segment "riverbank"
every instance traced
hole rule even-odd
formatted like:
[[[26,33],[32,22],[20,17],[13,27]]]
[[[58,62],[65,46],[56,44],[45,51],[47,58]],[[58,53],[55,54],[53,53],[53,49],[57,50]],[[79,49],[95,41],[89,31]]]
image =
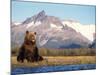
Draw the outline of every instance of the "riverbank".
[[[25,60],[25,61],[26,62],[22,63],[17,62],[16,57],[17,56],[13,56],[12,58],[11,56],[12,67],[34,67],[47,66],[51,66],[64,65],[73,65],[86,64],[95,64],[96,62],[96,56],[46,56],[42,57],[45,59],[43,61],[30,63]]]

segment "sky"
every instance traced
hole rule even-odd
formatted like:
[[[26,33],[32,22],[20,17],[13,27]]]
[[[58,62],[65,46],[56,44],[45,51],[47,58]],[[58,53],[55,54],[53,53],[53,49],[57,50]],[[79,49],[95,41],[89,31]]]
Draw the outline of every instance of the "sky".
[[[83,24],[94,24],[95,26],[96,12],[96,7],[92,5],[77,5],[65,4],[45,3],[41,2],[43,3],[39,2],[28,2],[16,1],[12,1],[12,21],[15,22],[21,22],[25,20],[25,19],[34,15],[37,14],[43,10],[45,11],[47,15],[51,16],[55,16],[60,18],[62,20],[68,20],[68,19],[77,21]]]

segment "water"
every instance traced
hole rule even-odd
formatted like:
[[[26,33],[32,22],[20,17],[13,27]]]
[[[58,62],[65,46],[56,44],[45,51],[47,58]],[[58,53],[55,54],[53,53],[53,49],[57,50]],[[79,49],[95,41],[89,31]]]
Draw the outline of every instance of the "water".
[[[36,67],[32,67],[34,68],[30,67],[31,68],[28,67],[27,67],[13,68],[11,74],[11,75],[22,74],[35,73],[40,73],[51,72],[55,72],[59,71],[57,72],[62,71],[70,71],[81,70],[85,70],[96,69],[96,64],[82,64],[80,65],[71,65],[57,66],[50,66]]]

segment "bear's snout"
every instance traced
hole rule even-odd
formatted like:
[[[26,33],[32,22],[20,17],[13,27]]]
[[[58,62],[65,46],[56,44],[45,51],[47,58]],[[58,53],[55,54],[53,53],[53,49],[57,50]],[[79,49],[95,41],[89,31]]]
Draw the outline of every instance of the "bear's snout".
[[[36,40],[32,40],[33,44],[35,41]]]

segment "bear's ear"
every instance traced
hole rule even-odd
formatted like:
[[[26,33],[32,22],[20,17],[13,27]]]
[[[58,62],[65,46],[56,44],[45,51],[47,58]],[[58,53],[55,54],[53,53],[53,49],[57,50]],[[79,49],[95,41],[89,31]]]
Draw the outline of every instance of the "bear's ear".
[[[36,32],[33,33],[36,35]]]
[[[30,32],[27,30],[26,33],[27,34]]]

